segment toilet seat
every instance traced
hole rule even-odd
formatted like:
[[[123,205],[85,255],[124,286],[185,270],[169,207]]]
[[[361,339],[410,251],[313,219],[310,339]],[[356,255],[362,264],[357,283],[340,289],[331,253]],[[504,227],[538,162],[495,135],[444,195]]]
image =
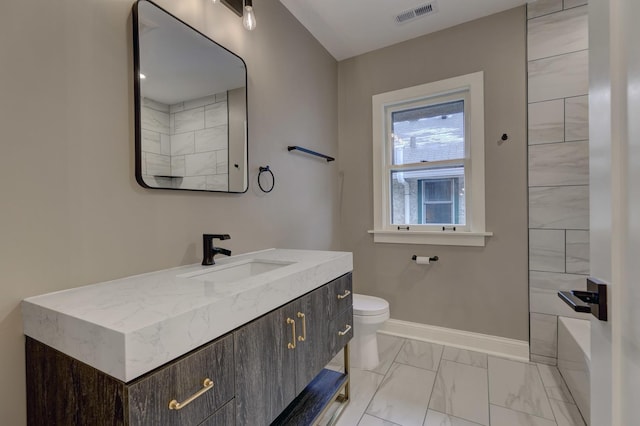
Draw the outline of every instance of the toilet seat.
[[[353,294],[353,314],[360,316],[375,316],[389,314],[389,305],[387,301],[377,297],[359,294]]]

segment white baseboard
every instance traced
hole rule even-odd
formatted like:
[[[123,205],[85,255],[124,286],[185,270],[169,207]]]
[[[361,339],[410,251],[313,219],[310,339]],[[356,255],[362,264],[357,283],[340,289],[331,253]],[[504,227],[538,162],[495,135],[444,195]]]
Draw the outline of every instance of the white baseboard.
[[[477,351],[525,362],[529,362],[529,343],[524,341],[477,333],[458,330],[392,319],[388,319],[378,331],[379,333],[418,340],[436,343],[468,350]]]

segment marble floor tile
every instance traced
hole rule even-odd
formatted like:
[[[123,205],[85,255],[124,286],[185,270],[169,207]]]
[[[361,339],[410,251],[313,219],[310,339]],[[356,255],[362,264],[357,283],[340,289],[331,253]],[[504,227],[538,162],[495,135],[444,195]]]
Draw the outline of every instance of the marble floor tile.
[[[421,426],[424,420],[436,373],[431,371],[407,365],[394,363],[390,369],[368,407],[366,413],[376,417],[391,421],[406,426]]]
[[[426,418],[423,426],[481,426],[477,423],[471,422],[460,418],[442,413],[432,410],[428,410]]]
[[[378,343],[378,349],[380,362],[378,366],[370,371],[384,375],[387,373],[393,362],[407,339],[389,335],[378,333],[377,337]]]
[[[490,356],[488,362],[490,403],[514,410],[553,420],[554,416],[536,365],[509,360]]]
[[[443,352],[444,346],[438,344],[413,340],[407,340],[402,347],[396,357],[395,362],[409,365],[434,371],[437,371],[441,356]]]
[[[551,404],[556,420],[558,426],[585,426],[585,423],[576,405],[552,399]]]
[[[358,426],[402,426],[395,423],[385,420],[366,414],[362,417],[362,418],[358,424]]]
[[[525,413],[512,410],[495,405],[491,405],[490,408],[491,422],[491,426],[557,426],[555,421]]]
[[[442,355],[442,359],[447,360],[482,368],[487,368],[488,358],[487,354],[446,346]]]
[[[356,425],[365,412],[366,409],[380,384],[382,383],[384,376],[368,371],[352,368],[350,372],[351,387],[350,390],[350,402],[344,410],[336,423],[337,426],[351,426]],[[330,410],[318,425],[326,425],[334,411]]]
[[[393,361],[386,376],[369,371],[351,368],[351,401],[337,421],[337,426],[376,426],[380,425],[401,426],[586,426],[562,378],[555,366],[513,361],[481,353],[444,346],[437,372]],[[420,347],[422,342],[385,335],[381,340],[386,359],[393,359],[398,355],[406,341],[410,349]],[[338,405],[337,402],[318,424],[326,426]],[[329,368],[342,369],[342,360],[340,355],[331,362]]]
[[[557,367],[543,364],[538,364],[537,366],[546,391],[549,398],[558,400],[574,404],[574,401],[569,390]]]
[[[429,405],[430,409],[472,421],[484,425],[489,425],[487,369],[476,367],[447,360],[442,360],[440,366]]]

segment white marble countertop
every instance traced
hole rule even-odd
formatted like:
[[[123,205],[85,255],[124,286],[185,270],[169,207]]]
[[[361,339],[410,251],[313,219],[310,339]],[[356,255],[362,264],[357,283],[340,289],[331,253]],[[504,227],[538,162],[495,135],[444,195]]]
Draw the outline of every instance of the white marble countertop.
[[[270,249],[226,258],[218,257],[214,266],[189,265],[27,298],[22,303],[24,333],[35,339],[125,382],[130,381],[332,280],[352,270],[352,254],[348,252]],[[230,283],[216,283],[188,277],[248,259],[282,262],[294,262],[277,269]]]

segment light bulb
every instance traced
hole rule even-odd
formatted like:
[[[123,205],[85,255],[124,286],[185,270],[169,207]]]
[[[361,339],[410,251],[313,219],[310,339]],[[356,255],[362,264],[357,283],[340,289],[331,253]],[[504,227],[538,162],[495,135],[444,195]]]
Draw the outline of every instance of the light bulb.
[[[219,2],[219,0],[212,0],[210,1],[214,4],[218,4]]]
[[[244,28],[250,31],[254,30],[256,26],[256,21],[254,12],[250,2],[246,2],[249,3],[244,6],[243,20],[242,18]]]

